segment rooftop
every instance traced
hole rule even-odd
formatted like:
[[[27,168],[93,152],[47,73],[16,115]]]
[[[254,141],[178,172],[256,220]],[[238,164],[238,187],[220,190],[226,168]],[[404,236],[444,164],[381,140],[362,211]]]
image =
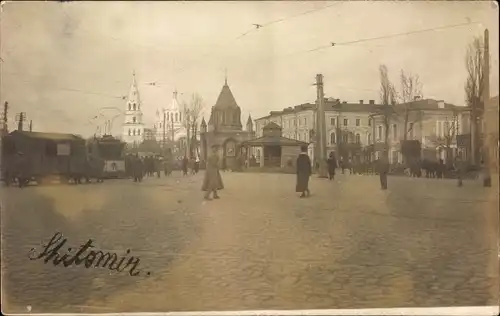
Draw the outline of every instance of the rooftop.
[[[85,140],[80,136],[75,134],[55,133],[36,132],[22,131],[18,131],[16,130],[12,132],[11,131],[10,135],[23,135],[23,136],[31,138],[49,140],[62,141],[66,140],[67,141],[72,141]]]

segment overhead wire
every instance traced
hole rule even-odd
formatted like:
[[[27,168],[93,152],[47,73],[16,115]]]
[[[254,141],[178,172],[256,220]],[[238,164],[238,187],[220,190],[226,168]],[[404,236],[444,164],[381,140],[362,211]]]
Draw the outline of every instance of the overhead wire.
[[[57,90],[75,92],[77,92],[90,95],[94,95],[104,97],[117,99],[124,100],[126,99],[126,96],[121,96],[111,95],[103,93],[86,90],[79,89],[66,87],[62,87],[57,85],[50,84],[48,85]],[[19,81],[25,83],[40,83],[33,80],[20,79],[16,81]],[[23,75],[19,73],[3,72],[1,73],[5,74],[6,73],[12,75],[19,75],[17,74]],[[45,81],[44,84],[45,86]]]
[[[257,32],[263,28],[267,27],[271,25],[283,22],[287,20],[295,18],[315,12],[320,11],[341,3],[342,2],[335,2],[335,3],[311,10],[306,11],[298,14],[261,24],[254,24],[254,28],[251,29],[235,37],[236,38],[229,39],[223,43],[215,46],[220,47],[225,46],[234,41],[237,41],[251,33]],[[196,64],[205,58],[216,52],[214,51],[210,51],[202,56],[194,62],[189,63],[181,68],[174,71],[180,72],[184,71],[195,64]]]

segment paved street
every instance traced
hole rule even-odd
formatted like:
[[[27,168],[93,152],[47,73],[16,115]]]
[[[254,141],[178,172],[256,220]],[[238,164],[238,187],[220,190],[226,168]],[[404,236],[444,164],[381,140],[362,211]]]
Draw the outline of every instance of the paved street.
[[[497,188],[483,189],[478,181],[466,182],[463,188],[456,187],[455,181],[389,177],[389,191],[379,190],[378,177],[339,175],[335,182],[314,178],[311,182],[312,197],[300,200],[294,192],[295,175],[223,173],[226,189],[221,191],[221,199],[204,203],[200,189],[203,173],[187,178],[147,178],[140,184],[127,180],[113,180],[105,183],[78,186],[60,185],[25,188],[3,188],[2,193],[2,264],[4,276],[5,312],[25,312],[28,305],[36,312],[104,312],[275,309],[418,307],[443,306],[494,305],[498,303],[498,266],[497,249],[498,227]],[[98,249],[123,253],[128,249],[141,259],[139,268],[152,273],[134,277],[125,272],[112,274],[106,269],[87,269],[83,266],[63,267],[29,260],[28,253],[33,246],[40,250],[42,240],[48,241],[56,231],[61,231],[74,248],[92,238]]]

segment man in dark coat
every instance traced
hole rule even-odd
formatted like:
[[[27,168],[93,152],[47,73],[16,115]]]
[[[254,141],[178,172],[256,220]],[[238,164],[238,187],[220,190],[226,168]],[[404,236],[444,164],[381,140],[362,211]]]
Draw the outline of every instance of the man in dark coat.
[[[133,172],[134,182],[141,182],[144,174],[143,166],[144,168],[143,161],[137,156],[133,158],[133,163],[132,161],[133,167]]]
[[[217,147],[212,145],[212,154],[208,157],[207,161],[205,174],[202,189],[205,193],[204,199],[211,200],[210,195],[213,191],[213,199],[220,199],[216,192],[224,188],[221,176],[219,169],[219,157],[217,153]]]
[[[311,161],[307,153],[307,146],[301,146],[301,152],[298,157],[296,163],[297,180],[296,187],[296,192],[300,192],[302,193],[300,197],[303,198],[310,195],[310,192],[308,187],[309,179],[312,173]]]
[[[182,160],[182,166],[183,176],[187,176],[188,174],[188,165],[189,161],[187,157],[188,156],[184,156],[184,158]]]
[[[382,153],[382,157],[379,159],[378,164],[378,168],[381,186],[382,191],[387,189],[387,178],[389,170],[389,164],[387,159],[386,154]]]
[[[329,179],[332,180],[334,179],[335,175],[335,171],[337,167],[337,163],[336,158],[334,152],[331,152],[327,161],[328,167]]]

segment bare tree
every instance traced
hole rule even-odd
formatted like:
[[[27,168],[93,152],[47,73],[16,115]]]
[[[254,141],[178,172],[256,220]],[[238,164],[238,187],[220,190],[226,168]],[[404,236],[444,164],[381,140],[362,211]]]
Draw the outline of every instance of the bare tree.
[[[410,121],[410,113],[412,110],[412,105],[414,101],[418,98],[422,96],[422,85],[419,80],[419,76],[411,74],[412,73],[407,74],[401,69],[400,78],[401,90],[399,94],[400,101],[404,106],[404,111],[403,115],[404,123],[403,140],[406,141],[411,130],[408,128]],[[411,123],[414,123],[410,126],[414,126],[417,121],[422,118],[419,116],[415,116]]]
[[[453,155],[451,146],[456,137],[458,129],[458,115],[456,111],[453,111],[452,116],[446,116],[442,126],[442,134],[437,134],[437,144],[445,147],[446,157],[446,165],[450,165],[454,162],[452,161]]]
[[[382,122],[385,130],[384,137],[385,150],[384,151],[385,158],[388,159],[389,141],[389,131],[390,125],[392,118],[396,115],[395,106],[397,102],[397,95],[394,86],[391,82],[388,75],[388,68],[384,65],[379,65],[380,79],[380,104],[375,115],[382,117]]]
[[[203,100],[200,95],[195,93],[196,94],[192,94],[191,99],[189,103],[185,102],[182,103],[183,112],[184,118],[184,127],[186,128],[187,136],[187,143],[188,155],[190,159],[193,155],[193,151],[196,145],[197,139],[199,119],[200,119],[203,107]]]
[[[486,72],[484,68],[484,64],[485,58],[483,41],[481,37],[475,37],[469,45],[467,49],[465,61],[468,76],[465,85],[465,97],[467,106],[471,108],[471,127],[472,163],[476,163],[475,159],[478,152],[478,120],[481,115],[483,109],[482,98],[484,88],[484,77]]]

